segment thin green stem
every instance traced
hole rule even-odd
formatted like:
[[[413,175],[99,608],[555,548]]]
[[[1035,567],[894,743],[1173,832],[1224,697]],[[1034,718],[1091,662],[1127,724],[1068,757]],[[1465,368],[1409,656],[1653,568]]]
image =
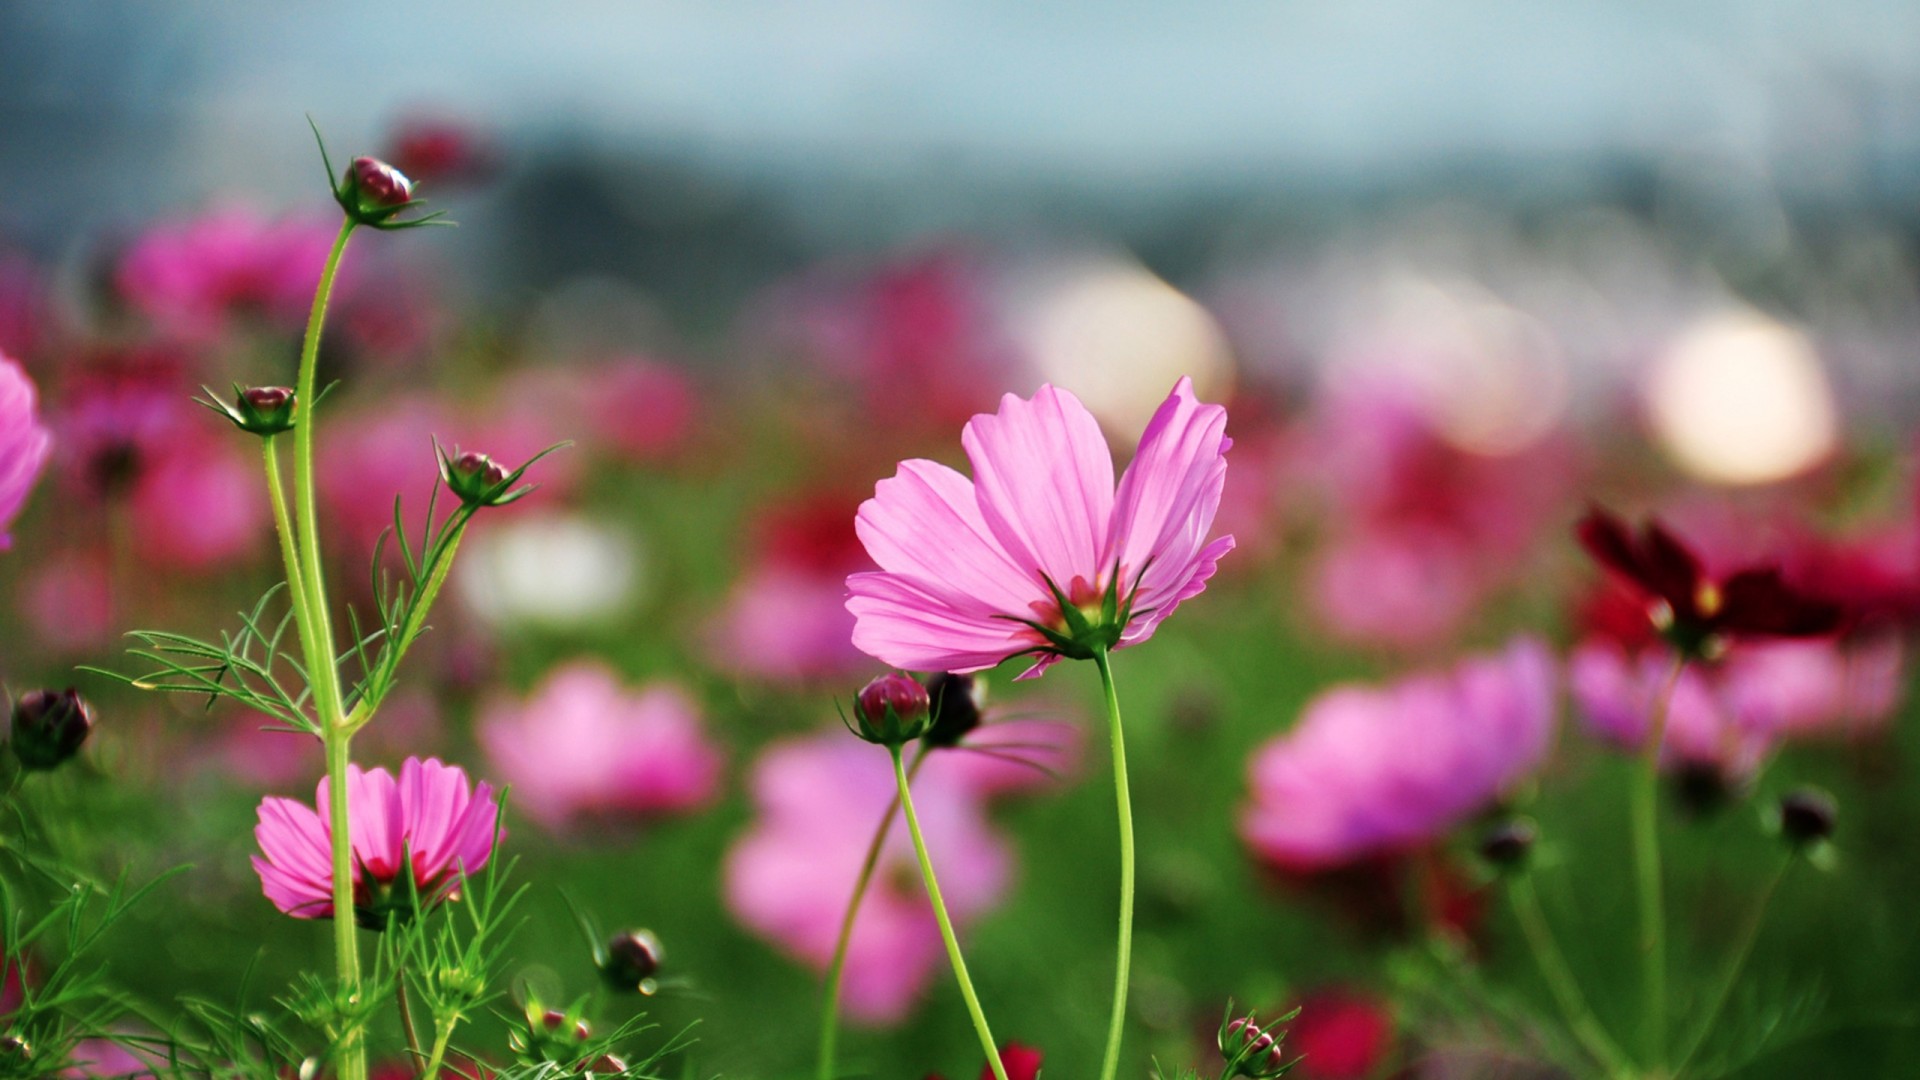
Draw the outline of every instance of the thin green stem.
[[[294,428],[294,496],[297,509],[299,585],[304,592],[309,626],[303,646],[310,689],[325,748],[330,797],[328,811],[332,844],[333,931],[337,977],[346,993],[356,996],[360,990],[357,929],[353,914],[353,881],[347,775],[351,731],[345,725],[335,649],[321,563],[314,461],[314,431],[319,413],[316,389],[318,348],[328,304],[338,268],[355,224],[349,217],[342,224],[325,263],[309,314],[297,375],[296,398],[301,414]],[[339,1072],[342,1080],[367,1080],[367,1066],[364,1034],[357,1027],[343,1039]]]
[[[900,750],[898,746],[889,748],[896,778],[899,801],[904,813],[931,904],[958,984],[995,1080],[1008,1080],[995,1042],[972,984],[934,872],[911,796],[909,780]]]
[[[1797,856],[1790,852],[1779,864],[1768,880],[1744,928],[1734,952],[1730,954],[1711,998],[1709,1006],[1676,1065],[1674,1075],[1681,1076],[1708,1038],[1731,997],[1733,989],[1751,953],[1774,896],[1797,860]]]
[[[1110,658],[1105,649],[1098,649],[1093,657],[1099,672],[1104,692],[1113,762],[1118,819],[1121,878],[1116,969],[1108,1033],[1101,1072],[1101,1080],[1115,1080],[1125,1023],[1131,961],[1135,876],[1134,839],[1123,729]]]
[[[309,658],[318,652],[292,521],[288,506],[279,460],[277,435],[266,435],[261,439],[264,466],[272,511],[288,586],[288,592],[303,655]]]
[[[403,970],[396,974],[396,998],[400,1020],[411,1055],[416,1061],[421,1055],[419,1040],[412,1013],[406,983],[407,973]]]
[[[1540,970],[1557,1002],[1570,1031],[1603,1069],[1613,1076],[1632,1075],[1627,1061],[1590,1008],[1545,918],[1530,876],[1521,872],[1508,883],[1509,897],[1516,917]]]
[[[860,907],[875,871],[900,803],[897,793],[890,801],[883,817],[867,849],[841,924],[826,979],[824,1005],[816,1073],[818,1080],[830,1080],[834,1077],[839,1026],[840,1000],[847,951]],[[922,743],[907,771],[909,786],[927,756],[928,747]]]
[[[1648,734],[1630,798],[1631,831],[1637,883],[1644,1010],[1643,1026],[1645,1063],[1655,1078],[1666,1076],[1667,1032],[1667,984],[1664,905],[1658,815],[1659,766],[1675,690],[1686,665],[1685,653],[1676,653],[1675,661],[1651,705]]]

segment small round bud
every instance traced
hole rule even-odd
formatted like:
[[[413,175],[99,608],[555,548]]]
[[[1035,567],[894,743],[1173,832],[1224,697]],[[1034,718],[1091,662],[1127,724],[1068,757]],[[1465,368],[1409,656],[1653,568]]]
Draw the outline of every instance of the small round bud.
[[[929,722],[930,700],[927,690],[919,682],[904,674],[893,673],[874,678],[858,694],[854,708],[858,734],[869,742],[896,747],[919,737],[926,732]]]
[[[23,695],[14,706],[10,744],[17,760],[26,770],[50,770],[72,758],[90,734],[94,723],[92,708],[73,688],[64,691],[36,690]]]
[[[295,422],[296,400],[294,391],[285,387],[265,386],[244,389],[238,393],[234,411],[229,414],[240,429],[259,435],[278,434],[291,429]]]
[[[443,477],[449,488],[469,506],[495,505],[506,493],[509,473],[486,454],[469,451],[442,460]]]
[[[1800,788],[1785,795],[1779,802],[1779,826],[1782,837],[1796,847],[1803,847],[1825,840],[1832,835],[1837,823],[1837,806],[1833,798],[1825,792],[1811,788]]]
[[[412,201],[412,182],[397,169],[387,163],[371,157],[358,157],[350,164],[344,186],[351,192],[356,206],[361,214],[383,220]]]
[[[929,745],[936,747],[956,747],[967,734],[980,724],[985,694],[984,684],[970,674],[938,673],[929,677],[925,684],[930,703],[932,719],[924,738]]]
[[[646,992],[662,963],[662,948],[657,938],[650,930],[640,929],[619,933],[607,943],[601,969],[602,977],[614,988],[630,992]]]
[[[1537,838],[1537,827],[1529,818],[1515,817],[1498,822],[1487,829],[1481,836],[1478,847],[1479,853],[1486,862],[1503,872],[1523,867]]]
[[[1292,1066],[1285,1058],[1284,1045],[1285,1031],[1280,1032],[1279,1038],[1255,1024],[1250,1016],[1232,1019],[1217,1034],[1217,1046],[1224,1060],[1233,1064],[1233,1075],[1251,1080],[1270,1080],[1284,1075]]]
[[[0,1059],[26,1060],[32,1058],[33,1054],[31,1046],[26,1039],[16,1034],[0,1035]]]

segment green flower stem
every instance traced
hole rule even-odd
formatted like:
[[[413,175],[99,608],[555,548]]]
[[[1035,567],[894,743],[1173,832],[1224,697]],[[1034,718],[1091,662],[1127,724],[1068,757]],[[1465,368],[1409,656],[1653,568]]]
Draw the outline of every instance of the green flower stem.
[[[450,1041],[457,1021],[450,1018],[447,1023],[437,1026],[435,1041],[425,1066],[420,1075],[422,1080],[437,1080],[443,1065]]]
[[[1645,1063],[1655,1077],[1666,1076],[1667,1043],[1667,982],[1662,867],[1658,823],[1659,765],[1674,694],[1686,663],[1685,653],[1677,653],[1673,666],[1652,704],[1648,736],[1630,798],[1631,833],[1637,881],[1644,1010]]]
[[[1584,1048],[1609,1075],[1616,1077],[1632,1076],[1632,1071],[1624,1055],[1614,1043],[1591,1010],[1556,941],[1542,910],[1530,875],[1520,872],[1509,882],[1508,891],[1515,915],[1539,968],[1558,1004],[1569,1028]]]
[[[303,656],[313,656],[318,650],[308,607],[308,598],[301,569],[294,528],[288,506],[279,459],[277,435],[267,435],[261,438],[264,467],[271,506],[288,586],[288,592]]]
[[[908,776],[899,746],[889,747],[897,784],[899,801],[904,813],[931,904],[958,984],[995,1080],[1007,1080],[1007,1075],[994,1039],[973,987],[956,937],[951,924],[925,843],[911,796]]]
[[[1135,853],[1129,787],[1120,710],[1108,652],[1102,648],[1095,651],[1093,658],[1099,671],[1104,692],[1113,762],[1118,815],[1121,881],[1116,972],[1108,1035],[1100,1076],[1102,1080],[1115,1080],[1125,1023],[1130,971],[1135,878]]]
[[[819,1043],[817,1080],[833,1080],[839,1027],[840,999],[846,956],[857,917],[900,804],[897,793],[890,802],[866,852],[842,921],[826,979],[824,1008]],[[928,747],[922,743],[907,771],[909,786],[928,754]]]
[[[1768,880],[1733,952],[1728,958],[1707,1010],[1675,1067],[1675,1075],[1680,1076],[1705,1043],[1730,999],[1734,987],[1754,946],[1774,896],[1797,860],[1796,854],[1789,852]]]
[[[333,929],[337,978],[346,994],[359,994],[359,962],[353,906],[353,875],[346,776],[351,732],[345,721],[334,642],[322,571],[314,471],[314,431],[317,419],[316,367],[321,332],[338,268],[356,222],[346,217],[328,255],[310,311],[298,368],[296,398],[301,414],[295,426],[293,470],[298,529],[299,585],[304,593],[310,631],[304,644],[307,676],[325,748],[330,799],[328,811],[332,843]],[[341,1040],[339,1068],[340,1080],[367,1080],[367,1066],[364,1034],[357,1025]]]

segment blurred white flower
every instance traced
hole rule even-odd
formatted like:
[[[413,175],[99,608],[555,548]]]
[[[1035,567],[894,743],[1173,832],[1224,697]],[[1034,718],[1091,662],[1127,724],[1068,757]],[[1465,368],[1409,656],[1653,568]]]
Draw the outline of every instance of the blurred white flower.
[[[638,539],[624,530],[573,515],[551,514],[487,522],[465,545],[456,564],[456,584],[463,602],[484,623],[495,628],[526,627],[551,630],[572,629],[610,622],[635,605],[642,581],[644,557]]]

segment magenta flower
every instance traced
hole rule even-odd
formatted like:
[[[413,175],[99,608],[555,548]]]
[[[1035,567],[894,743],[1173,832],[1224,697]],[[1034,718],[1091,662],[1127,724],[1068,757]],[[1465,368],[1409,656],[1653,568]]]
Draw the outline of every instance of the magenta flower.
[[[1045,385],[1029,401],[1007,394],[995,415],[975,415],[961,435],[975,479],[928,460],[906,460],[858,511],[857,533],[880,570],[848,577],[855,646],[890,665],[916,671],[978,671],[1020,654],[1038,655],[1031,677],[1063,657],[1081,659],[1146,640],[1180,602],[1201,592],[1233,537],[1207,538],[1220,502],[1226,467],[1225,409],[1195,400],[1190,380],[1182,378],[1151,420],[1116,491],[1110,451],[1092,414],[1069,392]]]
[[[49,432],[39,423],[36,389],[24,371],[11,359],[0,353],[0,551],[11,543],[6,528],[19,513],[45,464],[51,444]]]
[[[499,809],[489,784],[470,785],[464,770],[436,760],[410,757],[403,763],[398,780],[383,767],[368,771],[349,765],[347,779],[353,861],[355,918],[365,927],[384,930],[389,915],[405,918],[415,907],[457,897],[464,875],[482,869],[491,857]],[[251,858],[267,898],[289,916],[315,919],[333,917],[330,830],[324,811],[328,804],[328,781],[320,780],[314,801],[321,813],[293,799],[269,796],[260,803],[255,834],[264,855]]]
[[[1544,760],[1552,738],[1556,675],[1552,658],[1540,642],[1521,638],[1499,654],[1470,658],[1446,673],[1422,673],[1385,688],[1340,686],[1316,696],[1293,729],[1257,750],[1251,764],[1252,803],[1242,815],[1241,834],[1256,852],[1279,865],[1298,870],[1328,869],[1366,856],[1397,851],[1433,840],[1495,799]]]
[[[717,791],[723,757],[705,735],[698,706],[680,687],[663,682],[630,692],[612,671],[597,663],[581,662],[554,669],[525,702],[496,701],[484,710],[476,734],[502,778],[511,783],[517,804],[540,823],[558,831],[586,813],[650,814],[687,812],[708,803]]]

